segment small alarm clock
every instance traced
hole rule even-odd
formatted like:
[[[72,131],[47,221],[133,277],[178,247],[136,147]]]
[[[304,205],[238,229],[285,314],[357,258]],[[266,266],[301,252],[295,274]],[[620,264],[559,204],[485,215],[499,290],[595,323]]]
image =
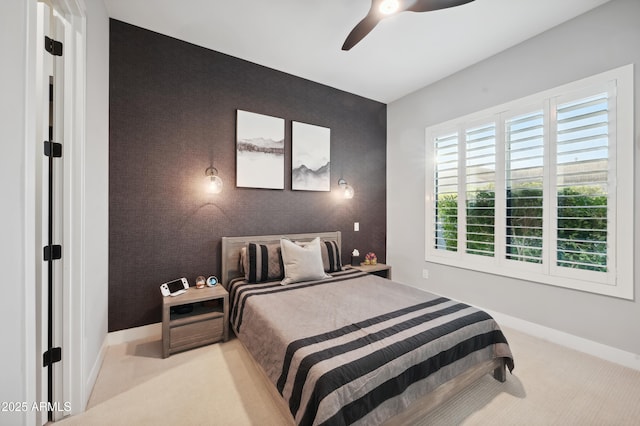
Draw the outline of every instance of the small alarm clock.
[[[210,287],[212,287],[218,284],[218,278],[214,276],[209,276],[206,280],[206,285]]]

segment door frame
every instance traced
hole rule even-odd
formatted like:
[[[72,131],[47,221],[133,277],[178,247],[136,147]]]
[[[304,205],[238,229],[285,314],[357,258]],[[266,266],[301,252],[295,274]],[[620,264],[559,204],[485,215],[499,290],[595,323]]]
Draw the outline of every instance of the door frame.
[[[64,97],[63,142],[63,149],[64,167],[62,183],[64,193],[62,225],[63,265],[63,290],[59,302],[62,306],[62,373],[62,394],[55,398],[63,403],[55,419],[84,412],[91,390],[84,379],[87,370],[84,347],[85,311],[84,285],[86,278],[84,249],[85,245],[85,171],[86,57],[86,8],[84,0],[42,0],[50,6],[64,23],[64,39],[63,58],[65,71],[63,75]],[[25,387],[27,399],[36,403],[42,402],[41,386],[46,384],[46,369],[42,368],[42,356],[35,341],[41,338],[41,328],[36,320],[39,294],[36,280],[37,270],[42,264],[42,248],[37,244],[36,223],[42,201],[35,196],[38,184],[36,161],[42,153],[43,141],[37,140],[36,113],[39,107],[37,95],[36,55],[40,54],[37,33],[37,0],[28,0],[26,4],[27,24],[27,54],[26,63],[27,75],[25,93],[25,177],[26,181],[25,206],[25,304],[24,315],[26,340],[25,347],[28,360],[25,365]],[[31,410],[26,413],[25,424],[44,424],[47,420],[47,411]]]

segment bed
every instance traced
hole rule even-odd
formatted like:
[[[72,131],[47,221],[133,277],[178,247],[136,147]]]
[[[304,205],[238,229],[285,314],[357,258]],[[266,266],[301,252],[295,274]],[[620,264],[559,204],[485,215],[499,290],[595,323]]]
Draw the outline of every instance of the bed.
[[[230,323],[234,332],[269,381],[281,409],[288,413],[291,423],[300,425],[389,424],[410,424],[484,375],[492,373],[497,380],[506,381],[506,368],[513,369],[513,358],[506,339],[496,322],[485,312],[465,304],[341,265],[341,232],[235,237],[223,237],[222,242],[222,283],[230,293]],[[294,267],[305,266],[313,262],[314,274],[296,276]],[[323,268],[323,276],[317,276],[319,267]],[[287,285],[281,284],[284,275]]]

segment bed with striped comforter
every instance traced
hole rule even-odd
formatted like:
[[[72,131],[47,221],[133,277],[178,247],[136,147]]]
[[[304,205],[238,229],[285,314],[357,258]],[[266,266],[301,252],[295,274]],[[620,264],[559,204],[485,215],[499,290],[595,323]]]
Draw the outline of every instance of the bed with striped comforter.
[[[412,402],[478,363],[500,357],[505,358],[509,370],[513,368],[512,356],[506,340],[498,325],[487,313],[458,302],[352,269],[348,269],[325,280],[299,283],[282,286],[279,281],[251,284],[244,280],[235,280],[229,286],[231,306],[231,323],[237,336],[264,371],[284,400],[296,424],[307,425],[379,424],[403,410]]]

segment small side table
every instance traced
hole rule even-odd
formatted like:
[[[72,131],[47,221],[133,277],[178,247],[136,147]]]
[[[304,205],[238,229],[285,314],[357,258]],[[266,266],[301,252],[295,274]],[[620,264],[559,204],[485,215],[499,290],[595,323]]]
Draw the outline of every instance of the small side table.
[[[358,266],[354,266],[352,267],[363,272],[380,276],[387,279],[391,279],[391,267],[392,266],[380,263],[376,263],[378,264],[372,265],[362,264]]]
[[[183,294],[176,296],[168,296],[163,298],[162,332],[163,350],[163,358],[167,357],[173,353],[220,341],[228,341],[229,318],[228,305],[228,293],[225,288],[219,285],[198,289],[192,286]],[[171,307],[193,304],[193,311],[184,314],[172,313]]]

